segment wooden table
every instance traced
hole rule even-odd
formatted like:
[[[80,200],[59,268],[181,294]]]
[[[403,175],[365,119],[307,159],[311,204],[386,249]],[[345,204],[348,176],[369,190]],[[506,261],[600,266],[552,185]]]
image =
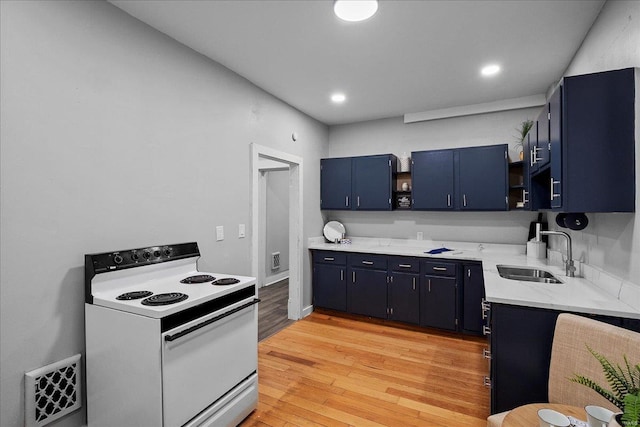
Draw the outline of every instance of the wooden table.
[[[584,421],[587,417],[584,408],[560,404],[540,403],[521,406],[510,411],[506,416],[501,427],[527,427],[538,426],[539,419],[537,414],[540,409],[551,409],[561,413],[567,416],[571,416]]]

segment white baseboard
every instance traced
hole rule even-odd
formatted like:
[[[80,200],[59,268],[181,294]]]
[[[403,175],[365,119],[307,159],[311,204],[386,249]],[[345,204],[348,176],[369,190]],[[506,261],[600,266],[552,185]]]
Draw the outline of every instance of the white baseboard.
[[[309,316],[313,311],[313,305],[308,305],[310,306],[305,307],[302,312],[302,318]]]
[[[289,278],[289,270],[282,272],[275,275],[270,276],[266,278],[265,277],[265,282],[262,287],[271,285],[281,281]]]

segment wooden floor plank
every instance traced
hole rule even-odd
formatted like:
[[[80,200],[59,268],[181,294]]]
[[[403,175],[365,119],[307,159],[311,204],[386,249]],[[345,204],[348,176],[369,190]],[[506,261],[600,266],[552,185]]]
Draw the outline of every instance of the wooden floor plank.
[[[266,427],[321,426],[331,427],[390,426],[459,426],[484,427],[489,413],[489,390],[482,385],[482,377],[488,373],[488,362],[480,355],[487,344],[485,340],[411,327],[407,328],[315,311],[308,317],[289,326],[259,343],[259,406],[243,423],[242,427],[258,426]]]

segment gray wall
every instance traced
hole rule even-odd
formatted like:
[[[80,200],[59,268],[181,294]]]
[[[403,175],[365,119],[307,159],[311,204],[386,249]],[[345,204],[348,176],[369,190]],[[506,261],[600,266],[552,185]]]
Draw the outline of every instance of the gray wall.
[[[323,228],[319,202],[319,158],[327,156],[328,129],[226,69],[147,26],[103,1],[0,1],[1,95],[1,240],[0,325],[1,397],[0,426],[23,425],[24,399],[23,373],[84,351],[84,254],[163,243],[198,241],[202,255],[200,269],[249,275],[251,231],[250,143],[256,143],[304,158],[304,242]],[[311,304],[309,264],[305,262],[303,279],[305,303]],[[84,409],[56,424],[80,426],[85,420]],[[215,226],[224,225],[226,239],[215,242]],[[247,225],[247,238],[237,239],[238,223]],[[290,140],[294,130],[299,136],[297,143]]]
[[[289,266],[289,170],[282,171],[266,171],[266,243],[265,276],[265,283],[269,283],[271,277],[277,275],[288,272]],[[277,270],[271,270],[271,254],[274,252],[280,252],[280,268]]]

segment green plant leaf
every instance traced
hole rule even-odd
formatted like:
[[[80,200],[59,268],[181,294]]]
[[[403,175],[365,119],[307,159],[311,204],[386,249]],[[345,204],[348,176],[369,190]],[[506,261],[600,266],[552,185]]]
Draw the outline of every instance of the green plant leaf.
[[[624,408],[622,417],[622,421],[624,426],[638,426],[640,423],[640,394],[636,393],[637,394],[629,394],[625,396],[624,401]]]

